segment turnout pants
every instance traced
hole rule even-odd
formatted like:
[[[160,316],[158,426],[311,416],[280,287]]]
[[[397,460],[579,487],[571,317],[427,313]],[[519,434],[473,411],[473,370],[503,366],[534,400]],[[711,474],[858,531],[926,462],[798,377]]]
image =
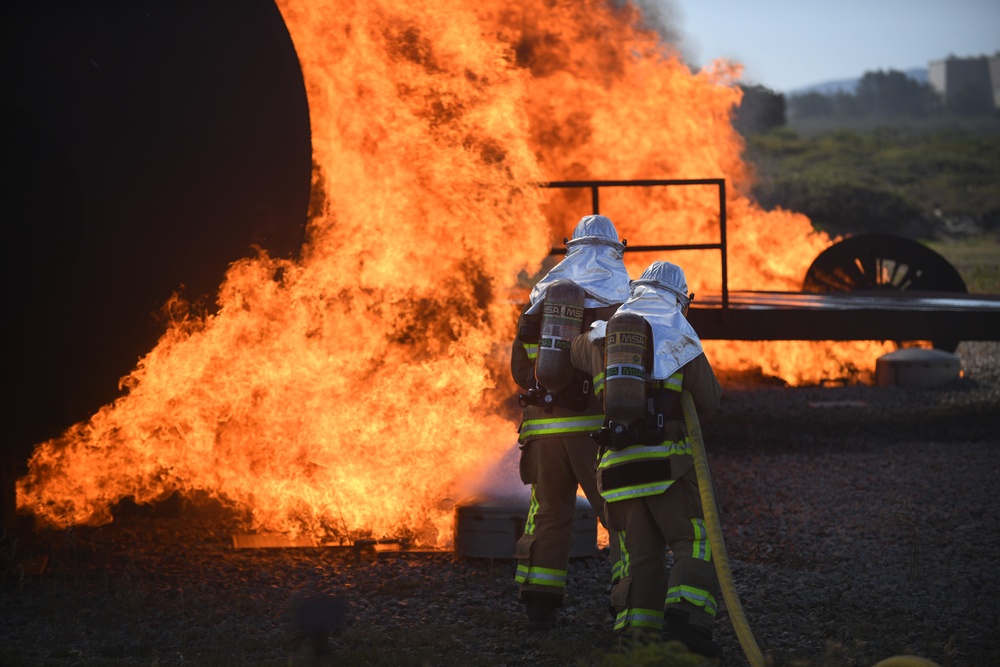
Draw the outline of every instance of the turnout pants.
[[[517,564],[516,581],[521,584],[521,598],[537,595],[562,598],[565,590],[569,556],[572,546],[578,484],[601,521],[605,526],[604,501],[598,492],[595,471],[599,446],[588,434],[534,438],[523,446],[520,462],[521,481],[531,485],[531,500],[524,532],[517,543],[515,553]],[[609,529],[612,563],[618,563],[618,539]]]
[[[607,503],[609,529],[617,530],[621,543],[622,578],[612,589],[612,603],[617,612],[615,630],[620,631],[629,628],[659,630],[663,625],[664,611],[673,609],[688,613],[688,623],[711,630],[716,616],[718,583],[705,526],[695,470],[691,467],[662,494]],[[673,556],[673,566],[667,576],[666,550],[669,546]]]

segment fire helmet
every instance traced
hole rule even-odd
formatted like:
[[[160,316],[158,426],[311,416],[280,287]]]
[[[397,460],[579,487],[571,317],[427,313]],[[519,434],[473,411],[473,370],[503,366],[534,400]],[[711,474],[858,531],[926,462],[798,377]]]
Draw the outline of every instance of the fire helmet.
[[[591,215],[583,217],[574,228],[572,238],[565,241],[567,248],[583,243],[608,243],[623,251],[625,244],[620,241],[616,228],[609,218],[599,215]]]
[[[681,267],[666,261],[655,261],[648,267],[639,278],[630,284],[630,295],[636,287],[642,285],[651,285],[675,295],[681,308],[685,308],[690,304],[690,299],[684,271]]]

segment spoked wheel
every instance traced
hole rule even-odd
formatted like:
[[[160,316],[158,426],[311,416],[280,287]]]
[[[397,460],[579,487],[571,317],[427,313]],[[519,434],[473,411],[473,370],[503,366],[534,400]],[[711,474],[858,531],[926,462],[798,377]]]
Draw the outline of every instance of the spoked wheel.
[[[945,258],[929,248],[908,238],[886,234],[864,234],[845,239],[831,246],[818,255],[807,271],[803,285],[804,292],[837,292],[878,289],[889,290],[937,291],[967,293],[968,289],[960,274]],[[958,345],[958,340],[931,341],[936,348],[954,352]]]

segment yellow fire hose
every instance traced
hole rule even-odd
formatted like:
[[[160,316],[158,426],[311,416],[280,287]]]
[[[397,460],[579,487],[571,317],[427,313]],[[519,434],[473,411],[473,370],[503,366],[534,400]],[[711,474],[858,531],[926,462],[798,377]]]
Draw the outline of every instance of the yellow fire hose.
[[[761,651],[752,635],[735,588],[726,552],[702,434],[693,398],[685,389],[682,394],[682,405],[691,443],[706,527],[721,590],[734,628],[744,653],[752,667],[759,667],[765,664]],[[937,663],[917,656],[896,656],[878,662],[874,667],[938,667]]]
[[[690,440],[692,445],[693,455],[708,536],[717,575],[731,621],[745,655],[753,667],[763,667],[765,663],[762,653],[751,632],[735,588],[723,539],[713,487],[704,446],[704,442],[693,398],[685,389],[682,394],[682,406]]]

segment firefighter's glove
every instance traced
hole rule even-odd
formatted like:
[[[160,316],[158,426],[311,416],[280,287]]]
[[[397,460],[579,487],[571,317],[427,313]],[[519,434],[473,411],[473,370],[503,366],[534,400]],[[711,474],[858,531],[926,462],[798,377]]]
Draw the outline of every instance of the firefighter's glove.
[[[591,343],[595,343],[606,337],[606,333],[607,321],[603,320],[598,320],[593,323],[588,335],[588,339]]]

